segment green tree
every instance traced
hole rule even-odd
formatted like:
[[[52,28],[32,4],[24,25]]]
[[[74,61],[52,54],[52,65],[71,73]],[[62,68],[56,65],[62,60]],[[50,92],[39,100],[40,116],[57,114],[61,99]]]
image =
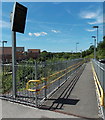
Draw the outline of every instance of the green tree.
[[[105,35],[103,38],[103,42],[102,40],[98,45],[97,50],[98,48],[98,53],[97,54],[99,59],[105,58]]]

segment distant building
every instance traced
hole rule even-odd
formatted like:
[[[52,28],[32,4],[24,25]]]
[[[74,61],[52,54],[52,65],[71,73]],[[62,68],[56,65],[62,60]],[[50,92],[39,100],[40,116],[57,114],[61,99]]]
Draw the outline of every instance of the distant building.
[[[16,47],[16,60],[19,61],[26,59],[30,59],[31,58],[35,59],[39,56],[40,52],[40,49],[28,49],[28,51],[24,51],[24,47]],[[12,62],[12,47],[4,47],[4,48],[3,50],[1,46],[0,49],[0,60],[2,61],[3,59],[4,63]],[[3,56],[2,54],[3,52]]]
[[[40,53],[40,49],[28,49],[28,52],[36,53]]]
[[[3,47],[5,48],[0,47],[0,58],[2,61],[2,58],[4,62],[11,62],[12,60],[12,47]],[[24,52],[24,47],[16,47],[16,55],[18,60],[18,54],[19,54],[23,52]],[[3,55],[2,56],[2,54],[3,54]]]
[[[31,58],[35,59],[39,57],[38,56],[40,55],[40,49],[28,49],[28,57]]]

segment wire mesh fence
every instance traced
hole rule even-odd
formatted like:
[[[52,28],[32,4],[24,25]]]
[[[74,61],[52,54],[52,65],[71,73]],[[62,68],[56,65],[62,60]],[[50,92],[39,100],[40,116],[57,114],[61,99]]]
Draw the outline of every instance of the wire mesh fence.
[[[74,60],[63,61],[51,62],[45,62],[27,61],[21,62],[16,65],[15,64],[16,72],[16,98],[13,97],[13,91],[12,74],[12,64],[6,64],[2,65],[3,71],[2,75],[1,73],[2,79],[2,92],[1,97],[4,98],[16,100],[21,102],[25,102],[30,104],[37,105],[41,104],[41,101],[46,98],[56,89],[60,87],[62,83],[64,83],[71,74],[75,71],[83,64],[80,62],[84,60],[82,59],[76,59]],[[29,85],[29,89],[30,87],[31,91],[27,89],[26,88],[27,82],[30,80],[40,80],[40,82],[31,82]]]

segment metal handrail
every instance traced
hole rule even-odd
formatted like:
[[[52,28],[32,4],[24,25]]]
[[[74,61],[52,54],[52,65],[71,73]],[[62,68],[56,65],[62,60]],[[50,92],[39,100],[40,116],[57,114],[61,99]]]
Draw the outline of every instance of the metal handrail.
[[[38,89],[29,89],[29,84],[32,82],[36,83],[36,86],[38,86],[37,82],[38,83],[42,82],[39,80],[29,80],[26,84],[26,89],[29,91],[34,92],[41,91]]]
[[[45,88],[46,88],[56,81],[63,77],[64,76],[68,73],[72,71],[77,68],[85,62],[82,62],[84,61],[80,62],[74,65],[70,66],[69,67],[65,69],[55,73],[51,75],[46,78],[41,78],[41,80],[29,80],[26,85],[26,89],[31,92],[37,92],[38,95],[38,92],[44,89]],[[44,80],[48,81],[48,79],[54,76],[67,70],[70,69],[69,71],[68,71],[59,77],[55,79],[46,85],[43,86],[39,89],[29,89],[29,83],[33,82],[38,83],[39,83],[43,82],[41,81]],[[35,88],[37,87],[37,83],[36,86]],[[74,68],[72,68],[73,66]],[[71,68],[73,69],[71,69],[69,68]],[[74,67],[75,66],[77,67]]]
[[[49,79],[51,77],[63,72],[71,68],[76,65],[80,64],[81,62],[78,63],[73,65],[68,67],[68,68],[65,69],[60,71],[48,76],[47,79]]]
[[[105,69],[103,68],[94,60],[95,64],[102,70],[105,72]]]

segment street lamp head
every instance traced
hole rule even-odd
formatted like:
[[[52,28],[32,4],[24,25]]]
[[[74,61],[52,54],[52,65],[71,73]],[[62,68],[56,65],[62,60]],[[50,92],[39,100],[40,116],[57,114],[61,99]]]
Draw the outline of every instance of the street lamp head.
[[[79,42],[75,43],[78,44],[79,44]]]
[[[2,41],[3,43],[7,43],[7,41]]]
[[[100,26],[93,26],[93,28],[98,28]]]
[[[92,38],[96,38],[96,36],[92,36]]]

